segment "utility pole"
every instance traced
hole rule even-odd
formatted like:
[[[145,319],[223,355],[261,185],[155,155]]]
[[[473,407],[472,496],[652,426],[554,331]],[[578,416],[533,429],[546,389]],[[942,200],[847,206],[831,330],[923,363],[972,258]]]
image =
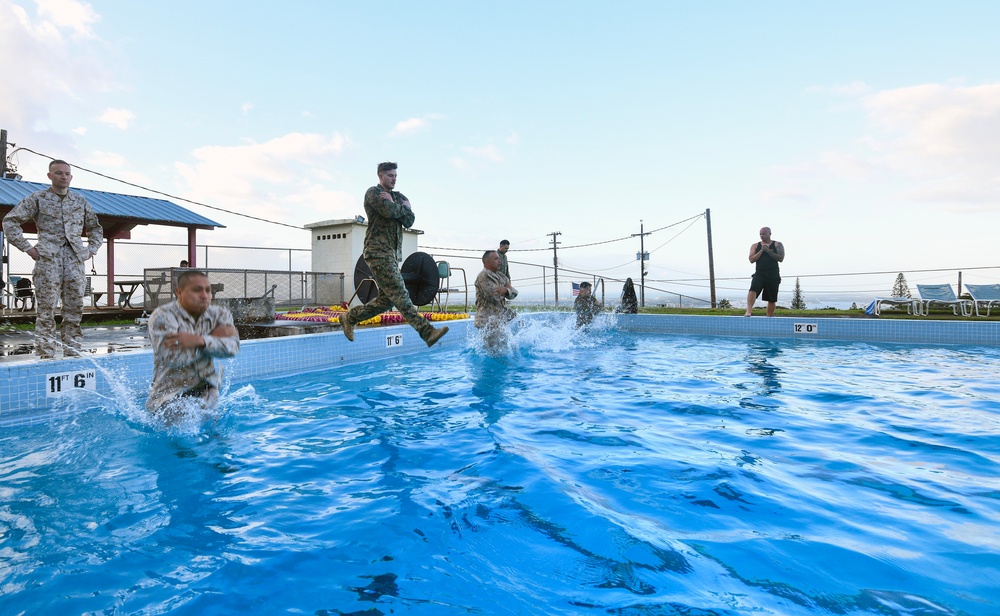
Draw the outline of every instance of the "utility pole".
[[[716,302],[716,291],[714,265],[712,233],[710,213],[710,209],[705,209],[705,215],[707,232],[708,250],[708,258],[710,285],[710,294],[711,306],[713,309],[717,307]]]
[[[649,258],[649,253],[645,252],[644,247],[644,237],[651,234],[649,233],[645,233],[644,230],[643,220],[640,220],[640,234],[632,234],[631,237],[640,236],[640,251],[637,255],[637,260],[639,260],[641,269],[640,286],[640,306],[645,307],[644,298],[644,281],[646,273],[646,262]]]
[[[555,289],[554,294],[555,302],[555,306],[558,307],[559,300],[558,289],[558,269],[557,250],[557,246],[560,242],[555,239],[562,233],[557,231],[549,234],[548,235],[552,236],[553,257],[554,273],[554,285]]]
[[[7,129],[0,129],[0,179],[5,179],[7,170]]]

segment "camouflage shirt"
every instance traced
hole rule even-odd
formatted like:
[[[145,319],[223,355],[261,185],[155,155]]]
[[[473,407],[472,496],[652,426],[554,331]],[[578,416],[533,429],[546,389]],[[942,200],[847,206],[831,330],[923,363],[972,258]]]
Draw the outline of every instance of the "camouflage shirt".
[[[368,189],[364,199],[364,208],[368,218],[368,226],[365,237],[364,248],[365,259],[394,257],[397,262],[402,261],[402,251],[403,229],[408,228],[414,223],[415,217],[411,209],[402,205],[406,198],[401,192],[389,191],[379,184]],[[379,196],[381,192],[389,192],[392,196],[392,202]]]
[[[234,326],[232,315],[227,308],[211,304],[206,311],[195,320],[177,301],[156,308],[147,325],[154,352],[154,370],[152,386],[145,406],[152,412],[176,396],[205,382],[218,390],[222,377],[222,368],[216,369],[214,358],[228,358],[237,355],[240,344],[238,335],[227,337],[218,337],[210,335],[215,328],[226,325]],[[180,332],[202,335],[206,343],[205,348],[185,348],[177,349],[164,344],[165,336]]]
[[[585,296],[579,295],[574,302],[574,306],[577,316],[576,327],[580,327],[591,322],[596,315],[601,312],[601,306],[597,299],[594,295]]]
[[[33,247],[23,236],[22,226],[29,221],[34,221],[38,234],[38,240],[35,246],[41,259],[54,258],[64,244],[68,244],[82,261],[97,253],[103,241],[103,231],[93,210],[85,198],[76,192],[70,191],[62,198],[50,189],[35,192],[23,199],[3,220],[3,228],[11,244],[25,253]],[[83,246],[82,235],[85,230],[88,237],[88,246]]]
[[[493,290],[498,286],[504,286],[511,281],[500,272],[494,272],[484,268],[477,277],[475,282],[476,296],[476,308],[474,324],[477,327],[483,327],[498,319],[502,322],[510,321],[515,315],[514,311],[506,306],[507,300],[516,298],[518,293],[515,288],[508,289],[506,295],[496,295]]]
[[[503,274],[509,279],[510,277],[507,255],[498,251],[496,252],[500,258],[501,263],[498,271]]]

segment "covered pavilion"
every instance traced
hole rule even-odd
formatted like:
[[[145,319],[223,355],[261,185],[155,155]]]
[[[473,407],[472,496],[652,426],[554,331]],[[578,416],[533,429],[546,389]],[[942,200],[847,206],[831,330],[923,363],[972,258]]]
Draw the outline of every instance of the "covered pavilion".
[[[139,225],[156,225],[187,228],[187,259],[191,267],[196,267],[196,230],[211,230],[225,226],[166,200],[77,188],[70,189],[84,196],[94,210],[103,229],[106,247],[107,271],[107,302],[109,306],[113,305],[115,281],[114,262],[115,239],[131,239],[132,230]],[[4,217],[24,198],[36,191],[48,189],[49,184],[0,178],[0,220]],[[38,233],[30,221],[22,227],[25,233]]]

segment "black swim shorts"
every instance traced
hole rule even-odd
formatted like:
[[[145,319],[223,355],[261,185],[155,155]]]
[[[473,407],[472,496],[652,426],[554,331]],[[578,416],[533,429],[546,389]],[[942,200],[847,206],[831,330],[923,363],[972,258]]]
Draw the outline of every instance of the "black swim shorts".
[[[775,278],[763,276],[755,274],[752,279],[750,290],[755,293],[758,297],[762,297],[764,301],[771,302],[777,302],[778,290],[780,283],[780,278]]]

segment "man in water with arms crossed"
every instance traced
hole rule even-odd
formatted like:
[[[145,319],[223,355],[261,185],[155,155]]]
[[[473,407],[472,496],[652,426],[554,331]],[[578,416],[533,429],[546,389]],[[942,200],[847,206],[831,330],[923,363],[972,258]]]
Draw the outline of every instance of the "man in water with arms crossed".
[[[482,257],[484,268],[477,277],[475,282],[476,298],[475,326],[481,330],[487,346],[496,349],[506,344],[507,334],[507,323],[516,317],[516,312],[506,305],[508,300],[517,298],[517,290],[512,287],[509,278],[500,272],[501,260],[497,250],[487,250]]]
[[[148,332],[154,350],[154,377],[145,408],[152,413],[161,414],[168,422],[178,419],[181,409],[172,410],[172,404],[184,398],[196,398],[207,408],[214,406],[218,401],[222,370],[216,368],[214,359],[235,357],[241,344],[229,309],[211,303],[211,286],[205,273],[195,270],[182,272],[178,277],[175,301],[157,308],[148,321]]]

